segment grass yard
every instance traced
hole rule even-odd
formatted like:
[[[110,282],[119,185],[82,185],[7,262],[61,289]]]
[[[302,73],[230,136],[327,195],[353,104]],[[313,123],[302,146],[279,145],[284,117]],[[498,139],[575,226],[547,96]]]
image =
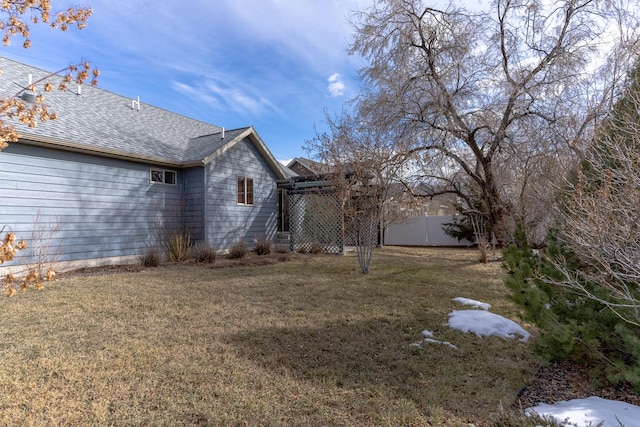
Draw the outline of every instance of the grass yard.
[[[464,309],[451,299],[460,296],[491,303],[493,312],[518,321],[517,308],[507,300],[499,263],[478,264],[475,250],[388,247],[375,252],[370,274],[359,274],[356,256],[294,255],[289,261],[270,265],[215,268],[199,265],[169,265],[145,270],[61,279],[43,289],[0,300],[0,425],[80,425],[343,426],[484,426],[504,417],[516,394],[538,365],[527,343],[497,338],[481,338],[450,329],[445,324],[450,311]],[[424,328],[433,331],[438,339],[456,344],[458,350],[439,344],[410,346],[421,339]]]

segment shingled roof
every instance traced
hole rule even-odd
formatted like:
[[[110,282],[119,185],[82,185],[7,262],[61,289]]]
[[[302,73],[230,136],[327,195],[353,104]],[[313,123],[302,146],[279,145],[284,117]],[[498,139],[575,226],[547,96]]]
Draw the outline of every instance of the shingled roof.
[[[41,122],[33,129],[19,123],[13,123],[21,136],[21,142],[58,147],[62,149],[87,152],[99,155],[174,166],[189,166],[206,163],[230,145],[246,137],[250,137],[276,171],[283,174],[280,166],[252,127],[230,130],[191,118],[95,87],[85,85],[78,89],[77,85],[71,83],[65,91],[56,90],[45,94],[45,104],[50,111],[54,111],[58,116],[57,120]],[[28,85],[30,74],[35,82],[52,73],[5,58],[0,56],[0,99],[7,99],[21,94]]]
[[[331,172],[331,168],[326,164],[309,159],[308,158],[296,157],[290,161],[287,165],[287,167],[299,175],[315,175],[327,173]]]

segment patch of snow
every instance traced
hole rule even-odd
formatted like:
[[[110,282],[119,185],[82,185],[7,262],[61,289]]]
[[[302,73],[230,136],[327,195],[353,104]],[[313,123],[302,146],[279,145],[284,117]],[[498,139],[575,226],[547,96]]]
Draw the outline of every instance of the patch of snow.
[[[422,333],[425,338],[422,341],[410,344],[410,346],[419,347],[421,347],[423,342],[424,343],[442,344],[457,350],[458,349],[455,345],[445,341],[441,341],[434,339],[434,333],[431,331],[427,330],[423,330]]]
[[[610,400],[597,397],[590,397],[585,399],[578,399],[567,401],[559,402],[555,404],[540,404],[534,407],[525,409],[525,413],[530,416],[535,413],[541,416],[552,417],[560,423],[564,422],[581,427],[597,426],[601,422],[603,427],[617,427],[621,425],[628,427],[638,425],[638,420],[640,420],[640,407],[623,402]]]
[[[433,338],[434,336],[433,332],[432,332],[428,330],[423,330],[422,333],[426,338]]]
[[[488,310],[492,307],[491,306],[490,304],[462,297],[453,298],[454,301],[464,305],[467,305],[482,309],[483,310]]]
[[[490,312],[481,310],[460,310],[449,313],[449,318],[448,325],[452,328],[467,333],[473,333],[480,337],[493,336],[497,336],[506,339],[511,339],[518,335],[522,337],[519,341],[524,342],[528,341],[530,334],[521,327],[515,322],[511,320]]]
[[[446,341],[441,341],[430,338],[425,338],[423,341],[428,343],[441,344],[448,346],[453,349],[457,350],[459,348],[458,347],[451,343]]]

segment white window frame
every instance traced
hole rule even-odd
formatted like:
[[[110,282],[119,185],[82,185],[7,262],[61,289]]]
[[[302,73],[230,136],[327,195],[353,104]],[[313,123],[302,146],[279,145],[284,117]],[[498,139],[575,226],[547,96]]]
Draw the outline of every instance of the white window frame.
[[[155,184],[176,185],[177,181],[177,172],[173,170],[169,170],[158,168],[151,168],[149,175],[150,183]],[[173,176],[173,182],[166,182],[171,180],[166,178]]]
[[[237,205],[248,206],[253,206],[255,198],[255,191],[254,179],[249,177],[238,175],[236,181],[236,201]],[[242,180],[242,201],[240,201],[240,183]],[[249,187],[252,189],[250,193],[247,191]],[[252,195],[249,199],[248,194]],[[250,186],[248,184],[250,182]]]

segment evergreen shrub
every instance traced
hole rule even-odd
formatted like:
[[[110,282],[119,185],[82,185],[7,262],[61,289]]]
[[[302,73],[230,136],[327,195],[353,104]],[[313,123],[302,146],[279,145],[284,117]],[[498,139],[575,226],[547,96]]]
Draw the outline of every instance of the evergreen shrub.
[[[519,229],[516,238],[516,243],[503,250],[503,268],[508,272],[505,282],[511,293],[511,297],[524,311],[524,320],[535,324],[541,333],[535,345],[537,353],[551,361],[568,360],[589,364],[593,369],[597,381],[607,380],[614,383],[625,382],[630,384],[640,393],[640,327],[622,321],[618,315],[594,298],[590,298],[569,288],[554,283],[554,279],[559,279],[561,275],[553,268],[551,260],[565,259],[571,272],[590,267],[585,265],[580,265],[569,249],[561,244],[552,232],[548,239],[548,246],[539,252],[530,247],[526,242],[523,230]],[[584,283],[585,288],[595,296],[605,297],[604,290],[592,283]]]

